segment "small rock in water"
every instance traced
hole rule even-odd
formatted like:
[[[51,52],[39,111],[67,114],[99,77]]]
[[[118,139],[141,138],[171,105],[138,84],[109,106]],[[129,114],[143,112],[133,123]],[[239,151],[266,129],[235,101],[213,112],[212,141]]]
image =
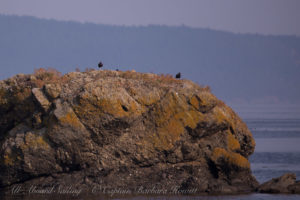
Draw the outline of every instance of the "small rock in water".
[[[296,175],[293,173],[287,173],[277,178],[273,178],[273,179],[262,184],[258,187],[258,191],[261,193],[299,193],[300,191],[300,183],[298,182],[296,182]]]

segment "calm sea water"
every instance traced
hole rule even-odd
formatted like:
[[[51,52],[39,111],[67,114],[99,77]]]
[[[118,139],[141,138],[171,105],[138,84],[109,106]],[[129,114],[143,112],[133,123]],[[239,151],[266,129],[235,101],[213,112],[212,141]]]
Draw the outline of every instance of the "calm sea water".
[[[247,124],[250,130],[251,130],[256,141],[256,149],[254,154],[250,158],[252,171],[257,180],[261,183],[281,175],[288,172],[296,173],[298,181],[300,178],[300,106],[279,106],[275,105],[261,106],[232,106],[233,108]],[[258,199],[259,200],[283,200],[281,199],[293,200],[300,199],[300,195],[282,195],[260,194],[256,194],[233,196],[191,196],[185,197],[181,196],[157,197],[147,197],[139,196],[130,198],[136,200],[152,199],[158,200],[171,199],[169,200],[185,199],[190,200],[194,199],[205,200],[233,200],[237,199],[246,200]],[[19,198],[15,197],[11,199],[23,199]],[[57,198],[61,200],[66,198]],[[47,200],[47,197],[42,198]],[[123,199],[129,199],[127,198],[120,198]],[[67,199],[73,199],[71,197]]]
[[[275,106],[270,105],[270,106],[248,108],[246,107],[237,109],[237,111],[247,124],[255,139],[256,143],[256,149],[254,154],[250,158],[251,165],[253,173],[259,182],[264,182],[272,178],[277,177],[285,173],[291,172],[296,174],[299,181],[300,175],[300,106]]]

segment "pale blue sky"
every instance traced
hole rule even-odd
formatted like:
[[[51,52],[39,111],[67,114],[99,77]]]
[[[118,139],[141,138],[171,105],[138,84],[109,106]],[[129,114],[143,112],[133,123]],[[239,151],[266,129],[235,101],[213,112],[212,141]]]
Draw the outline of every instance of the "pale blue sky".
[[[62,20],[70,20],[84,22],[121,25],[146,25],[151,24],[180,25],[184,24],[188,26],[208,28],[219,30],[225,30],[234,32],[251,33],[300,35],[300,0],[0,0],[0,14],[7,14],[26,15]]]

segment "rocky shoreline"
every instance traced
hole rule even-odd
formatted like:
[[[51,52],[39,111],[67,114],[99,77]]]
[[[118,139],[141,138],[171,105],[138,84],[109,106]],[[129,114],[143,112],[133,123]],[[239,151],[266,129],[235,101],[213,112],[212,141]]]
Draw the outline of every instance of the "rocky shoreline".
[[[169,193],[197,195],[228,194],[238,194],[256,192],[274,192],[299,193],[299,183],[293,175],[286,175],[278,180],[260,185],[252,175],[248,157],[254,152],[255,142],[245,123],[227,106],[213,95],[207,87],[202,87],[188,80],[178,80],[166,75],[145,74],[132,71],[102,71],[74,72],[61,76],[57,71],[40,69],[34,74],[26,75],[20,74],[0,82],[0,188],[5,191],[26,192],[30,191],[38,193],[39,189],[46,193],[56,192],[75,193],[79,191],[113,192],[134,193],[148,195],[156,192],[162,195]],[[289,189],[277,189],[281,187]]]
[[[296,181],[296,175],[292,173],[288,173],[281,176],[268,181],[260,185],[257,189],[257,191],[261,193],[265,193],[278,194],[278,193],[285,194],[300,194],[300,181]]]

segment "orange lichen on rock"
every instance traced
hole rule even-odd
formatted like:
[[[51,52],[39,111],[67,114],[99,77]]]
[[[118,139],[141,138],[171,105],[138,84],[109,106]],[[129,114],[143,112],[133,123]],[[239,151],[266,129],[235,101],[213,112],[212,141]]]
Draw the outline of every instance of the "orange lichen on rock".
[[[34,134],[30,132],[27,132],[25,136],[25,141],[24,143],[20,145],[20,147],[23,151],[29,149],[46,149],[50,148],[49,144],[47,143],[43,137],[44,136]]]
[[[204,116],[203,114],[197,111],[190,109],[185,112],[178,113],[174,118],[178,120],[182,121],[184,127],[188,127],[187,126],[193,129],[197,127],[197,124],[201,121],[203,121],[205,117]]]
[[[100,99],[98,102],[99,108],[105,113],[107,113],[117,117],[123,117],[128,114],[126,112],[123,108],[122,110],[122,106],[120,100],[113,100],[113,101],[106,99]]]
[[[183,133],[184,129],[184,128],[181,122],[180,122],[175,119],[172,119],[166,123],[165,126],[158,128],[157,132],[157,136],[156,133],[153,137],[154,146],[159,149],[165,149],[165,150],[169,149],[173,147],[174,142],[178,140],[181,133]]]
[[[234,151],[240,149],[240,144],[239,142],[232,133],[229,132],[231,131],[227,131],[227,146],[230,151]]]
[[[3,159],[4,165],[9,166],[13,166],[15,163],[16,162],[21,160],[21,157],[17,154],[15,154],[17,153],[10,150],[8,151],[6,151],[3,157]]]
[[[153,104],[159,100],[159,97],[155,96],[151,94],[150,94],[146,96],[139,96],[137,100],[137,101],[143,105],[147,106]]]
[[[164,97],[160,103],[155,105],[153,114],[155,118],[155,124],[160,127],[161,126],[162,126],[174,116],[179,113],[187,110],[187,106],[179,96],[174,92],[170,92]]]
[[[237,153],[226,151],[225,149],[216,147],[214,150],[211,159],[216,163],[218,163],[219,159],[224,159],[225,163],[226,163],[231,166],[235,166],[239,168],[245,168],[250,169],[250,164],[248,160],[244,157]]]
[[[164,99],[159,106],[156,106],[154,110],[155,122],[157,126],[157,134],[154,134],[151,138],[155,147],[159,149],[163,149],[167,150],[173,147],[173,144],[179,139],[181,134],[184,133],[185,127],[189,127],[195,129],[200,120],[203,120],[203,114],[188,106],[188,105],[184,100],[179,97],[177,93],[169,93]]]
[[[189,101],[192,106],[196,109],[199,110],[200,106],[199,103],[200,105],[199,99],[200,101],[199,97],[198,97],[195,95],[193,95],[190,100],[191,101]]]
[[[140,104],[144,107],[147,106],[151,105],[155,103],[160,100],[160,91],[155,88],[150,88],[145,91],[144,89],[129,87],[128,89],[127,87],[127,92]]]
[[[7,103],[6,92],[7,91],[3,88],[0,88],[0,105],[3,105]]]
[[[88,116],[92,117],[92,115],[99,117],[109,115],[117,118],[130,117],[136,117],[141,115],[145,110],[144,106],[139,104],[134,97],[129,95],[128,89],[123,88],[122,85],[125,85],[124,80],[120,79],[114,80],[110,79],[105,82],[102,80],[98,81],[96,87],[89,87],[93,84],[87,84],[85,87],[85,92],[80,94],[78,100],[78,104],[75,105],[75,111],[78,116]]]
[[[90,99],[84,98],[80,98],[79,103],[78,105],[74,106],[74,110],[78,117],[79,116],[81,118],[88,118],[92,116],[94,116],[94,118],[100,115],[101,113],[100,109],[95,105],[88,100]],[[93,119],[92,117],[91,119]]]
[[[128,108],[127,107],[124,109],[124,104],[122,108],[122,104],[120,100],[115,100],[101,99],[97,102],[97,106],[98,105],[100,110],[104,113],[110,114],[116,117],[122,117],[129,116],[129,113],[131,112],[128,112],[130,110],[132,112],[134,113],[135,112],[137,108],[135,104],[130,104]],[[126,110],[125,110],[126,108],[129,110],[127,112]]]
[[[75,113],[73,112],[68,112],[67,114],[59,118],[59,121],[64,124],[66,124],[72,126],[76,128],[81,128],[82,126],[81,122],[80,121],[77,117]]]
[[[190,96],[189,102],[194,108],[202,112],[207,112],[213,108],[217,103],[216,97],[206,89],[205,88],[201,88],[201,92],[199,94],[199,92],[191,97]]]
[[[12,155],[5,154],[4,157],[4,163],[5,165],[9,165],[12,166],[14,162],[14,159],[10,156]]]
[[[76,110],[79,115],[91,115],[95,114],[99,116],[107,114],[109,114],[113,116],[118,118],[132,116],[136,115],[140,115],[142,111],[143,110],[139,109],[137,103],[133,101],[127,102],[129,103],[124,103],[119,99],[105,99],[105,98],[97,100],[96,98],[90,97],[87,97],[80,99],[80,105],[76,106]]]

